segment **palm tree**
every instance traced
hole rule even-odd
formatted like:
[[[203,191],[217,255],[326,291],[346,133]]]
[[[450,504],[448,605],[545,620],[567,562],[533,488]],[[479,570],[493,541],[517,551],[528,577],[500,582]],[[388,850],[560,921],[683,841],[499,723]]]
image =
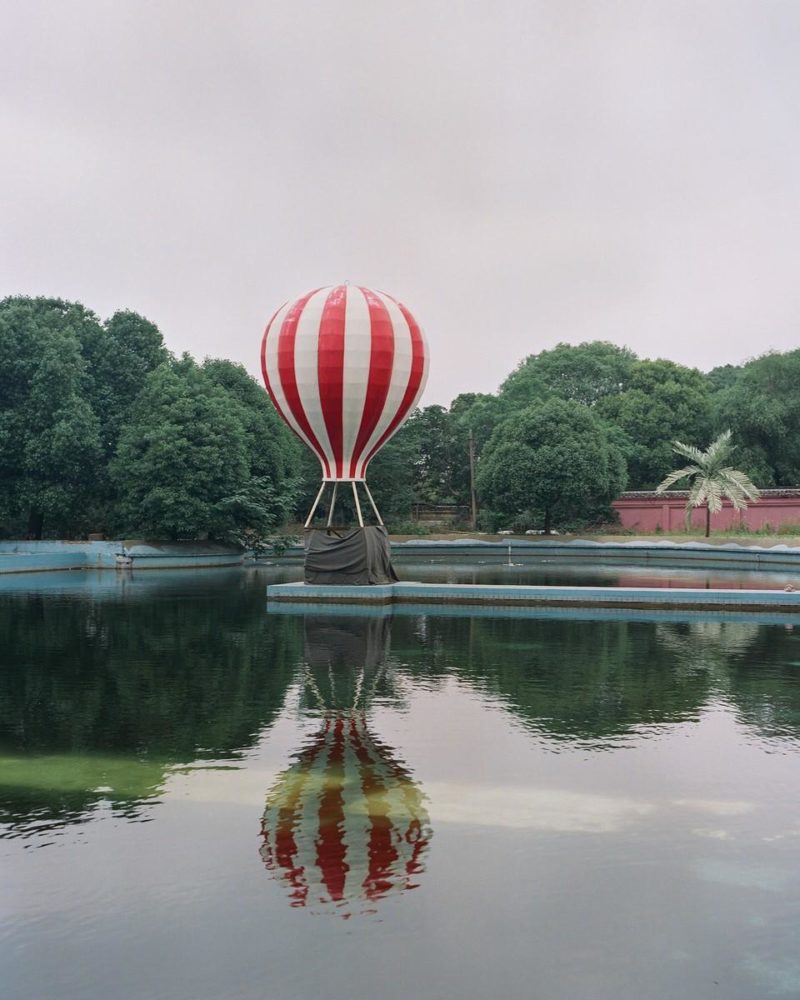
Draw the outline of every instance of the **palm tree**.
[[[711,514],[719,512],[722,508],[723,497],[729,499],[736,510],[744,510],[749,502],[756,502],[760,496],[760,491],[745,474],[730,467],[727,463],[735,447],[731,442],[731,430],[723,433],[704,451],[676,440],[673,444],[673,451],[694,463],[669,474],[656,489],[657,494],[663,493],[675,483],[684,478],[693,479],[686,505],[686,518],[687,530],[690,525],[693,508],[705,506],[706,510],[705,536],[709,538]]]

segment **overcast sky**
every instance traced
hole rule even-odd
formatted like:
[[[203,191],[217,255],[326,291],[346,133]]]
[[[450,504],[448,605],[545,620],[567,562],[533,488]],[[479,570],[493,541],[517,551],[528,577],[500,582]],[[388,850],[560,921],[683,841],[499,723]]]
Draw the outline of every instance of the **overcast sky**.
[[[706,369],[764,352],[800,347],[800,4],[797,0],[576,2],[569,0],[271,2],[0,0],[4,51],[0,66],[0,294],[44,294],[79,300],[104,317],[119,308],[134,308],[158,324],[171,350],[240,360],[255,374],[262,326],[279,305],[311,288],[346,280],[383,289],[407,304],[425,328],[431,349],[431,376],[423,403],[447,403],[460,391],[493,391],[522,357],[561,342],[605,338],[647,357],[665,357]]]

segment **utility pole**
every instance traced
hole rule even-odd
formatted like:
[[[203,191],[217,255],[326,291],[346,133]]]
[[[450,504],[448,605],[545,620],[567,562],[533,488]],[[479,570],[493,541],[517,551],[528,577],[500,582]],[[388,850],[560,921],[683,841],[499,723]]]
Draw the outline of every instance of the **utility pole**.
[[[474,435],[471,426],[469,432],[469,456],[470,478],[471,516],[471,526],[472,530],[477,530],[477,501],[475,489],[475,464],[474,441]]]

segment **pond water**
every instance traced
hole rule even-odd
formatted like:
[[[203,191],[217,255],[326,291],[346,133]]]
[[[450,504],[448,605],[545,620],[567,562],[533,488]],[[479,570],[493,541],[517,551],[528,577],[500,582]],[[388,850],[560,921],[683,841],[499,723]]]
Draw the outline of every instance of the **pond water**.
[[[542,1000],[800,997],[800,629],[748,621],[637,622],[511,617],[267,614],[263,590],[270,573],[220,570],[198,574],[52,574],[0,593],[0,978],[3,998],[204,1000],[208,998],[437,998],[535,997]]]

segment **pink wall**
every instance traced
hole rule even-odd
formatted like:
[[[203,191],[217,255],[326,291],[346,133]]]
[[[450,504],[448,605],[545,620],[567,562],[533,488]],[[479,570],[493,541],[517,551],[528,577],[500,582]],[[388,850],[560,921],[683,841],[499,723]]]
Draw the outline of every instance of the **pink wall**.
[[[651,492],[624,493],[611,505],[618,513],[623,527],[645,532],[652,532],[659,528],[665,533],[684,530],[686,492],[676,492],[659,496]],[[722,530],[742,524],[751,529],[757,529],[768,525],[775,529],[787,523],[800,524],[800,489],[794,490],[762,490],[762,496],[758,503],[750,505],[744,513],[736,510],[726,501],[721,512],[712,516],[711,530]],[[692,526],[703,530],[705,526],[705,508],[693,511]]]

